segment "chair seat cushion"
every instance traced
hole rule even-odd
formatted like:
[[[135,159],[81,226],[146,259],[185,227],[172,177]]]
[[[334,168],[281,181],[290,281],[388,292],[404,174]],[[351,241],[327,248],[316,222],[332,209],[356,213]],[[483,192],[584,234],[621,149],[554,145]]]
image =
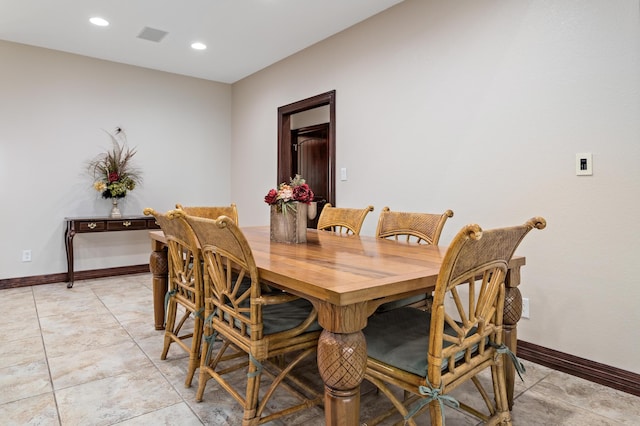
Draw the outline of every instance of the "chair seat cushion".
[[[314,306],[307,300],[303,299],[297,299],[287,303],[272,305],[267,305],[263,307],[263,317],[264,327],[263,331],[265,335],[273,334],[293,328],[297,326],[307,319]],[[321,330],[321,328],[316,320],[305,330],[309,332]]]
[[[262,310],[263,322],[263,335],[273,334],[294,328],[306,320],[314,307],[307,299],[296,299],[289,302],[263,306]],[[249,290],[251,286],[251,280],[246,276],[241,283],[239,294]],[[306,330],[306,332],[317,331],[321,329],[316,319]],[[250,304],[250,299],[245,299],[240,306],[247,308]],[[240,322],[236,319],[235,323],[237,327],[241,326]],[[250,314],[246,312],[241,313],[248,318]],[[230,301],[226,303],[230,306]],[[225,313],[225,319],[228,319]]]
[[[290,302],[263,306],[263,335],[273,334],[291,329],[297,326],[307,319],[313,308],[313,305],[305,299],[296,299]],[[311,332],[320,330],[321,328],[316,319],[304,332]],[[249,317],[250,313],[242,313],[243,316]],[[240,323],[236,319],[236,325],[240,328]],[[243,305],[248,305],[248,300]]]
[[[363,331],[367,344],[367,353],[369,357],[422,377],[427,377],[427,357],[429,345],[429,336],[431,313],[409,307],[404,307],[377,314],[369,317],[367,326]],[[456,335],[453,329],[445,324],[445,334]],[[463,351],[456,355],[456,361],[465,356]],[[446,369],[449,360],[445,359],[441,369]],[[451,342],[444,342],[444,347],[450,346]]]
[[[377,308],[376,313],[384,312],[402,307],[416,303],[427,299],[427,294],[419,294],[417,295],[385,303],[381,305]]]

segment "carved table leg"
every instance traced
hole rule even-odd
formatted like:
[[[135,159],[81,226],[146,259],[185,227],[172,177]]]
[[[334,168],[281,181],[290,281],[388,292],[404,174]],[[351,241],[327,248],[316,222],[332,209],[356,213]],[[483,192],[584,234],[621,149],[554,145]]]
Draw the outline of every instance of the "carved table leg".
[[[517,286],[520,282],[520,272],[519,267],[509,270],[505,283],[506,287],[503,321],[503,343],[515,354],[517,354],[517,324],[521,317],[522,309],[522,298],[521,293]],[[513,408],[514,388],[515,378],[515,368],[511,362],[507,361],[504,364],[506,381],[508,405],[510,410]]]
[[[343,307],[327,304],[320,302],[319,311],[319,323],[324,329],[319,339],[317,356],[319,372],[325,385],[325,419],[326,425],[336,425],[351,426],[359,424],[360,399],[360,385],[364,377],[367,356],[365,339],[361,330],[366,322],[366,315],[362,305],[352,305]]]
[[[67,260],[67,288],[72,288],[74,283],[74,262],[73,243],[73,239],[76,233],[74,227],[74,221],[69,222],[68,220],[67,224],[67,228],[65,234],[65,244]]]
[[[164,320],[165,316],[164,307],[164,300],[168,285],[168,270],[167,247],[157,241],[152,240],[152,252],[150,256],[150,271],[152,274],[154,314],[155,330],[164,330]]]

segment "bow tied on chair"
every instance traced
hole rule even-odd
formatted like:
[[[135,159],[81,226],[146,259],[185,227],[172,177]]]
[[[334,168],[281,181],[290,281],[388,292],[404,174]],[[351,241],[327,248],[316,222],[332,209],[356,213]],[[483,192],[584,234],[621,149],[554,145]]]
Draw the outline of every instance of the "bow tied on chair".
[[[405,422],[411,418],[425,406],[433,401],[437,401],[439,403],[442,416],[442,422],[444,425],[445,421],[444,406],[445,404],[453,408],[459,408],[460,406],[459,402],[454,397],[442,393],[442,383],[439,388],[434,388],[427,379],[428,386],[419,386],[418,390],[419,394],[424,396],[404,417]]]

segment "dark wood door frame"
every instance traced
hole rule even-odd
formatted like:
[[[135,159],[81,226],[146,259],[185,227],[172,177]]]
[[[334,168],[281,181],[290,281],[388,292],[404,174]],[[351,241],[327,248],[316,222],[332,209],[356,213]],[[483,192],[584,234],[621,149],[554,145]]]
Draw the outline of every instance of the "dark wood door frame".
[[[319,107],[329,105],[328,157],[329,155],[329,168],[328,172],[329,182],[327,201],[335,206],[335,105],[336,92],[334,90],[283,106],[278,108],[278,173],[277,182],[288,182],[292,176],[291,143],[291,116],[295,114]]]

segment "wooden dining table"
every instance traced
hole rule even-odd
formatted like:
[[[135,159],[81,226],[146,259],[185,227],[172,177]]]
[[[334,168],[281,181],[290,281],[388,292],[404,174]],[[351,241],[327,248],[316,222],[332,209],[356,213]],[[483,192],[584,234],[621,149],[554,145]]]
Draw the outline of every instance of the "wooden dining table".
[[[293,244],[271,242],[269,226],[241,228],[252,250],[262,280],[276,287],[309,300],[318,309],[318,321],[323,330],[318,342],[317,362],[319,371],[325,386],[325,417],[327,425],[359,425],[360,385],[363,380],[367,356],[365,339],[362,330],[367,325],[367,318],[383,303],[413,295],[430,292],[434,289],[442,261],[447,248],[443,246],[409,244],[367,236],[343,236],[330,232],[307,229],[307,243]],[[515,354],[517,338],[517,325],[522,309],[522,297],[517,287],[520,283],[520,269],[525,263],[525,257],[515,255],[510,262],[506,280],[506,296],[504,312],[504,341]],[[163,231],[150,231],[152,246],[150,267],[153,277],[154,311],[156,329],[164,328],[164,299],[167,288],[167,255]],[[513,403],[514,369],[510,363],[505,363],[510,409]]]

